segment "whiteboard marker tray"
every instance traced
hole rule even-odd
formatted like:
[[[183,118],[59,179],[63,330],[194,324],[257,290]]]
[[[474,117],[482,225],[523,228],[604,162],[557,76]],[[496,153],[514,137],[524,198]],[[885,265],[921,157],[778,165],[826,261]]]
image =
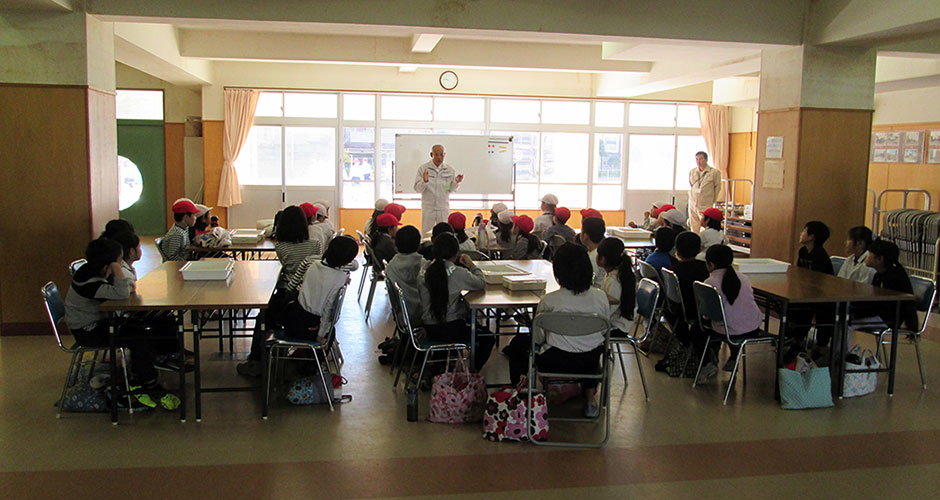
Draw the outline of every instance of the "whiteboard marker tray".
[[[192,261],[182,266],[180,270],[184,280],[226,280],[233,274],[234,262],[230,260],[205,260],[203,261]]]
[[[529,274],[528,272],[512,265],[493,262],[476,262],[477,266],[483,271],[485,279],[488,284],[499,284],[503,283],[502,278],[505,276],[524,276]]]
[[[746,258],[735,260],[732,264],[737,271],[744,273],[786,273],[791,263],[768,258]]]

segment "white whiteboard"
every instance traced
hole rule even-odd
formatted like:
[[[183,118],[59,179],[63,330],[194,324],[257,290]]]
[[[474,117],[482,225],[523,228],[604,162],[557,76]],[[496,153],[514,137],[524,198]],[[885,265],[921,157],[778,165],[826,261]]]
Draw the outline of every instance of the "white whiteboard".
[[[437,144],[444,146],[445,152],[444,162],[454,168],[457,174],[465,175],[456,195],[513,195],[513,149],[512,138],[507,136],[491,137],[476,135],[429,135],[397,134],[395,144],[395,195],[416,194],[414,183],[418,168],[430,160],[431,147]]]

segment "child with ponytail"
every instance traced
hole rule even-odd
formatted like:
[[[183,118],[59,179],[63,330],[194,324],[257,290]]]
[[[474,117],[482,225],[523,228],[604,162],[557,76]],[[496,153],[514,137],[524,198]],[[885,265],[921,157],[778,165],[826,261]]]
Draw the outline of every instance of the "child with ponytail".
[[[435,341],[469,343],[471,335],[471,327],[468,320],[469,310],[463,298],[462,290],[474,291],[484,290],[486,283],[483,273],[468,256],[459,252],[459,244],[454,233],[442,233],[433,239],[433,260],[422,270],[418,280],[423,316],[423,324],[429,340]],[[495,343],[494,336],[478,334],[490,333],[478,328],[475,364],[477,370],[481,369],[487,360]]]
[[[606,293],[611,301],[610,309],[611,337],[624,337],[632,328],[636,298],[636,278],[632,268],[631,258],[624,251],[624,246],[621,240],[611,237],[603,239],[597,250],[596,263],[606,271],[600,288]]]
[[[745,338],[760,329],[763,316],[755,300],[752,286],[746,275],[737,272],[733,267],[733,252],[728,245],[712,245],[706,252],[706,264],[710,274],[705,283],[715,287],[719,291],[724,307],[726,323],[723,328],[713,322],[712,329],[723,334],[726,330],[731,337]],[[724,367],[724,371],[732,371],[739,347],[730,346],[731,355]],[[711,360],[708,365],[702,367],[701,377],[708,378],[717,373],[717,367]],[[713,353],[713,359],[717,359],[717,353]],[[699,341],[704,340],[704,336],[699,336]]]

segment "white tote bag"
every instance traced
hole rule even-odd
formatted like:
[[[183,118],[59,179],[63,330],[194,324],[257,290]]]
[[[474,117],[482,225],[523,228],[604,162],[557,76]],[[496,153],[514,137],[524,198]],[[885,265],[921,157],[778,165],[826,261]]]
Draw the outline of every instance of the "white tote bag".
[[[846,373],[844,378],[843,393],[843,397],[852,397],[865,395],[874,392],[877,386],[877,373],[852,373],[847,371],[854,369],[872,369],[881,367],[881,362],[873,355],[871,350],[863,349],[861,345],[855,345],[848,354],[856,354],[861,361],[860,365],[846,361],[845,365]]]

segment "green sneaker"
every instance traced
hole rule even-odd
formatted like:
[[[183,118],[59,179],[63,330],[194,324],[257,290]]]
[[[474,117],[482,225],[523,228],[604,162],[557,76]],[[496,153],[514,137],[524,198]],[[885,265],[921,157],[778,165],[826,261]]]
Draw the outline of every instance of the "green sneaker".
[[[181,402],[177,396],[173,394],[165,394],[160,400],[160,406],[164,409],[170,411],[175,410],[180,406]]]
[[[133,394],[134,398],[140,403],[150,408],[155,408],[157,405],[148,394],[143,393],[139,394]],[[141,389],[141,386],[131,386],[129,390],[134,391]]]

